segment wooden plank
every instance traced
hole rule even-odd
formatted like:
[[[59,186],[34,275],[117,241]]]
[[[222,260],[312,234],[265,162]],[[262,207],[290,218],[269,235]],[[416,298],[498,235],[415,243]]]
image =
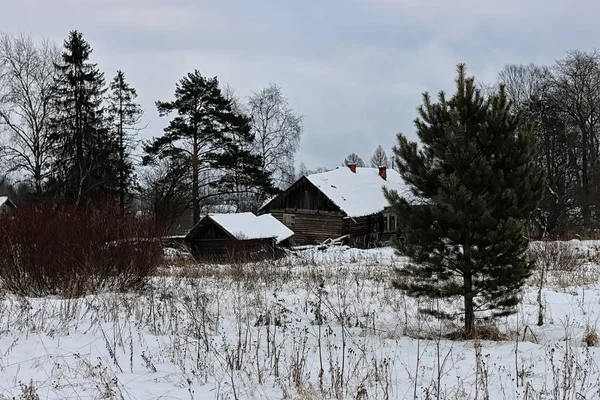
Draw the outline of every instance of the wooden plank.
[[[284,214],[288,213],[278,211],[271,213],[274,217],[294,231],[294,235],[290,239],[291,245],[313,244],[317,244],[329,238],[335,238],[343,235],[344,223],[342,215],[332,215],[312,213],[294,213],[294,223],[290,225],[289,220],[284,219]]]

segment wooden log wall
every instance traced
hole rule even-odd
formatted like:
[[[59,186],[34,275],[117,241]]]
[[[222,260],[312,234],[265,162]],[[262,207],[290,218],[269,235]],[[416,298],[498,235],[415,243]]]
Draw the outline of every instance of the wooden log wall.
[[[318,244],[329,238],[336,238],[344,235],[344,221],[342,216],[331,213],[327,213],[303,212],[294,210],[288,211],[274,211],[270,213],[278,220],[283,223],[295,233],[290,239],[290,244],[295,245],[299,245]],[[290,224],[288,220],[284,220],[284,214],[294,215],[294,223]]]
[[[197,239],[189,242],[195,259],[202,260],[241,261],[254,258],[255,254],[259,252],[264,253],[264,256],[269,256],[273,251],[273,244],[271,240],[260,239],[248,240],[222,239]]]

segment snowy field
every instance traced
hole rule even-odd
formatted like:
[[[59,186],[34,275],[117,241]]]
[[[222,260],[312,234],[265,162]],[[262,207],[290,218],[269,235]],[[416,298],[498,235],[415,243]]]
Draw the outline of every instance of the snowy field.
[[[600,316],[600,242],[568,242],[577,259],[553,257],[560,262],[547,271],[547,284],[541,292],[545,325],[538,327],[538,273],[533,276],[516,315],[497,320],[490,331],[503,340],[449,341],[444,336],[460,328],[460,321],[442,322],[416,313],[418,308],[447,308],[448,304],[412,300],[389,286],[394,268],[405,262],[390,249],[359,250],[338,248],[321,251],[311,247],[278,261],[246,265],[194,266],[169,251],[168,264],[144,293],[128,294],[110,293],[69,300],[54,298],[21,298],[6,294],[0,295],[0,399],[452,399],[600,399],[600,355],[595,334]]]

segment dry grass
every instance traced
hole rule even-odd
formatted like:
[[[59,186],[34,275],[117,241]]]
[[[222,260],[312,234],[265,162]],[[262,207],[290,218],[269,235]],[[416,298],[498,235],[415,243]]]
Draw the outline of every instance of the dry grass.
[[[587,326],[584,335],[584,341],[588,347],[594,347],[598,346],[600,338],[596,329],[589,326]]]
[[[512,331],[502,332],[497,326],[490,324],[481,324],[476,327],[474,332],[469,333],[462,329],[456,330],[444,335],[446,339],[457,341],[470,340],[501,341],[515,341],[518,337],[518,332]]]
[[[264,388],[276,388],[283,398],[322,399],[412,398],[416,399],[473,398],[471,388],[477,386],[481,398],[485,398],[489,384],[518,381],[521,388],[535,385],[537,393],[551,393],[557,386],[563,393],[572,393],[571,387],[560,389],[565,372],[564,363],[579,363],[586,369],[585,358],[573,360],[571,347],[562,361],[558,358],[567,348],[547,353],[546,365],[556,365],[556,381],[545,387],[531,377],[539,361],[528,361],[516,347],[525,334],[520,326],[521,335],[501,324],[481,323],[472,343],[456,343],[466,337],[457,325],[417,313],[420,308],[442,306],[408,298],[390,285],[392,270],[389,261],[355,257],[349,262],[332,255],[326,262],[291,256],[284,259],[235,264],[197,263],[180,257],[169,260],[169,264],[145,291],[132,296],[120,293],[60,301],[38,299],[34,305],[16,303],[19,314],[0,310],[0,326],[10,326],[9,335],[60,326],[60,336],[78,332],[82,327],[102,334],[98,343],[105,343],[106,348],[102,360],[90,362],[94,370],[64,358],[60,370],[47,368],[50,374],[47,381],[69,387],[72,378],[80,375],[95,392],[110,398],[127,398],[125,381],[116,380],[120,370],[138,375],[159,373],[173,367],[171,378],[183,387],[211,384],[215,386],[214,398],[242,398],[251,391],[259,396]],[[511,347],[515,343],[510,362],[495,366],[479,341],[501,341],[489,348]],[[472,359],[478,368],[459,378],[449,378],[466,358]],[[515,393],[515,387],[503,386],[503,390],[512,390],[516,399],[542,399]],[[410,381],[408,391],[402,393],[398,379]],[[417,342],[406,340],[403,332],[412,332]],[[40,391],[48,392],[48,384],[36,382]],[[37,361],[45,368],[51,363],[49,358]],[[420,346],[416,352],[406,351],[407,346]],[[585,378],[568,376],[574,382],[583,382]],[[474,353],[462,350],[476,344]],[[19,395],[20,389],[15,387],[10,395]],[[572,347],[576,340],[563,343]]]
[[[539,287],[541,285],[547,287],[566,288],[576,286],[583,286],[598,282],[600,278],[598,266],[590,261],[597,257],[597,251],[591,251],[589,254],[581,250],[572,242],[557,242],[543,241],[532,243],[529,250],[529,255],[536,263],[537,271],[532,276],[529,281],[530,285]]]

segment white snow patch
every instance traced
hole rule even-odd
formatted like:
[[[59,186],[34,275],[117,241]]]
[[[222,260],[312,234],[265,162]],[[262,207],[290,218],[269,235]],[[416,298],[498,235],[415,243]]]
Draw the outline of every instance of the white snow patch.
[[[277,244],[291,236],[295,233],[289,229],[270,214],[266,214],[257,216],[250,212],[245,213],[225,214],[210,214],[207,216],[237,239],[242,240],[276,238]]]
[[[397,191],[403,197],[411,197],[408,187],[398,172],[392,169],[386,169],[386,181],[380,176],[378,168],[357,168],[355,173],[345,166],[334,170],[316,174],[308,175],[307,179],[322,192],[345,213],[350,217],[355,218],[375,214],[385,209],[389,204],[383,193],[383,187]]]
[[[395,267],[404,262],[391,248],[362,250],[339,247],[320,250],[316,247],[304,249],[275,264],[222,265],[214,266],[219,273],[201,275],[197,278],[158,277],[151,280],[149,289],[138,293],[104,293],[71,299],[28,298],[2,293],[0,303],[0,398],[26,398],[28,385],[40,398],[195,399],[279,399],[283,398],[408,399],[418,398],[475,399],[598,399],[600,391],[600,347],[588,347],[583,340],[589,328],[596,330],[600,319],[600,282],[564,287],[546,286],[542,292],[544,325],[537,327],[538,287],[524,286],[523,297],[516,314],[494,321],[501,332],[514,332],[512,341],[449,341],[438,335],[461,326],[420,315],[418,309],[427,307],[451,310],[448,302],[411,299],[390,286]],[[266,269],[265,278],[232,279],[225,273],[228,268],[241,269],[248,275]],[[598,241],[572,241],[583,251],[591,250],[596,257]],[[417,341],[406,333],[430,337]],[[590,261],[590,267],[598,274],[600,266]]]

